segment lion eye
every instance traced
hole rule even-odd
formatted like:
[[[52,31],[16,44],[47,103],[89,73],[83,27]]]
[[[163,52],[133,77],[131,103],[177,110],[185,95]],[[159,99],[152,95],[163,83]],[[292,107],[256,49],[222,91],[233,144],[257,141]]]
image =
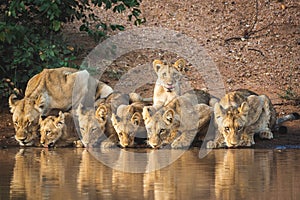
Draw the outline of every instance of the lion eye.
[[[160,137],[165,137],[166,135],[166,129],[161,129],[159,132]]]
[[[51,133],[50,129],[49,131],[48,129],[46,132],[46,135],[50,135]]]
[[[160,132],[158,133],[163,134],[165,131],[165,129],[160,129]]]
[[[123,133],[121,131],[119,134],[120,137],[123,137]]]
[[[117,122],[120,122],[121,120],[122,119],[118,116],[115,117]]]
[[[18,122],[16,121],[14,122],[15,126],[18,126]]]
[[[166,77],[167,74],[165,73],[161,74],[164,76],[162,77]]]
[[[227,133],[228,131],[229,133],[230,129],[229,127],[225,127],[224,129]]]

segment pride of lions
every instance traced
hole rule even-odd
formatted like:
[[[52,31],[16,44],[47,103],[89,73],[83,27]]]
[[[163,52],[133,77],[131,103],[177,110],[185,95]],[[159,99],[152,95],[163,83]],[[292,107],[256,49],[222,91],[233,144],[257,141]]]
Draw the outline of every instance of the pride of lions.
[[[214,138],[205,143],[207,148],[251,146],[255,143],[253,134],[258,134],[260,138],[273,139],[273,132],[285,121],[299,119],[299,114],[293,113],[277,120],[275,110],[269,98],[265,95],[259,95],[246,89],[242,89],[230,92],[220,99],[215,98],[205,91],[197,90],[183,91],[181,84],[182,77],[187,66],[185,59],[179,59],[174,64],[166,63],[160,60],[153,60],[153,68],[158,77],[154,88],[153,100],[145,99],[136,93],[124,94],[113,90],[110,86],[94,78],[85,70],[80,71],[65,67],[54,69],[45,69],[30,79],[27,85],[24,98],[19,101],[13,93],[8,100],[11,111],[15,130],[15,138],[21,146],[66,147],[66,146],[111,148],[118,146],[124,147],[179,148],[189,148],[193,141],[203,137],[207,132],[210,122],[214,128]]]

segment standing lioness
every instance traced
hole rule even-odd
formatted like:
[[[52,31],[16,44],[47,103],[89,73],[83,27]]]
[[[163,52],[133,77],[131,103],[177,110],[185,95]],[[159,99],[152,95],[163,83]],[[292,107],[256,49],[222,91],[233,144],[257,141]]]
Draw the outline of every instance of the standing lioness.
[[[15,137],[21,146],[29,146],[34,144],[39,135],[38,130],[39,129],[38,122],[40,116],[47,116],[52,112],[58,110],[65,111],[69,110],[83,100],[91,101],[100,97],[105,97],[111,93],[112,93],[112,88],[105,84],[91,77],[87,71],[77,71],[76,69],[61,67],[63,68],[51,69],[45,69],[40,73],[31,78],[28,83],[25,92],[24,99],[18,100],[14,94],[9,97],[9,105],[13,114],[13,120],[16,133]],[[92,94],[94,98],[90,98]]]

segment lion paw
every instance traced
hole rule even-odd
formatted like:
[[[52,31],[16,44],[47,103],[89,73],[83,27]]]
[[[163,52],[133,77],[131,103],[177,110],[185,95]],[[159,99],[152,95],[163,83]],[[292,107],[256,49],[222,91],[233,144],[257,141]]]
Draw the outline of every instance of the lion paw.
[[[116,144],[114,142],[108,141],[103,141],[101,144],[101,148],[112,148],[116,147]]]
[[[206,148],[211,149],[216,148],[215,142],[213,141],[208,141],[206,145]]]
[[[248,147],[249,147],[255,144],[254,139],[253,141],[249,140],[242,140],[241,142],[240,140],[239,146]]]
[[[77,141],[73,141],[73,145],[77,148],[83,148],[84,146],[82,142],[80,141],[82,140],[75,140]]]
[[[265,131],[267,132],[263,132],[259,133],[260,138],[272,139],[273,137],[273,133],[269,131]]]
[[[183,141],[179,140],[175,140],[171,145],[171,148],[176,149],[181,149],[185,147],[186,147],[190,146]]]

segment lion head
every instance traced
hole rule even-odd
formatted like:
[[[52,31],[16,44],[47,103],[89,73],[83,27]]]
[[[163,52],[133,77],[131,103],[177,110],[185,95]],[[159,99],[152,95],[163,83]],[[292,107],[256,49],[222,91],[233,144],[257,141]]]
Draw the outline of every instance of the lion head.
[[[158,76],[157,83],[158,84],[163,87],[166,92],[178,91],[180,90],[179,85],[180,80],[182,75],[181,72],[185,70],[186,62],[184,59],[178,59],[173,65],[164,63],[160,60],[154,60],[153,62],[153,66],[154,70]]]
[[[81,140],[83,144],[85,147],[92,146],[96,145],[99,141],[100,137],[103,135],[104,131],[103,127],[106,125],[100,124],[95,115],[95,111],[94,108],[84,108],[82,104],[80,104],[77,109],[76,112],[78,118],[80,130]]]
[[[29,146],[33,145],[38,138],[39,136],[38,129],[39,131],[39,123],[38,125],[40,115],[41,115],[43,107],[44,107],[45,103],[43,100],[42,96],[40,96],[36,99],[25,97],[18,101],[16,95],[12,94],[9,98],[9,102],[10,110],[13,115],[13,117],[12,115],[15,131],[16,133],[15,138],[19,143],[22,146]]]
[[[239,107],[235,107],[231,106],[225,109],[218,103],[216,103],[214,109],[215,117],[215,121],[218,127],[219,134],[224,137],[224,140],[226,144],[226,146],[231,147],[235,147],[240,146],[240,144],[245,141],[244,140],[243,136],[245,127],[247,124],[249,108],[249,106],[247,102],[243,102]]]
[[[40,143],[45,147],[51,147],[55,146],[56,142],[60,139],[66,130],[63,129],[67,126],[65,122],[65,114],[60,111],[58,116],[49,116],[43,119],[42,116],[39,121],[40,127],[40,135],[41,133]]]
[[[142,107],[141,103],[132,103],[134,104],[126,105],[120,105],[118,108],[116,113],[112,113],[112,117],[111,118],[113,126],[115,129],[118,135],[119,140],[119,144],[123,147],[133,147],[134,145],[134,140],[137,135],[143,134],[143,130],[145,132],[143,119],[142,116],[141,111],[142,113]]]
[[[153,107],[149,106],[145,106],[143,110],[143,117],[145,121],[145,125],[147,132],[148,140],[148,144],[153,148],[159,148],[164,145],[171,144],[178,135],[178,131],[180,126],[180,120],[178,114],[176,114],[174,110],[170,108],[163,108],[156,111]]]

